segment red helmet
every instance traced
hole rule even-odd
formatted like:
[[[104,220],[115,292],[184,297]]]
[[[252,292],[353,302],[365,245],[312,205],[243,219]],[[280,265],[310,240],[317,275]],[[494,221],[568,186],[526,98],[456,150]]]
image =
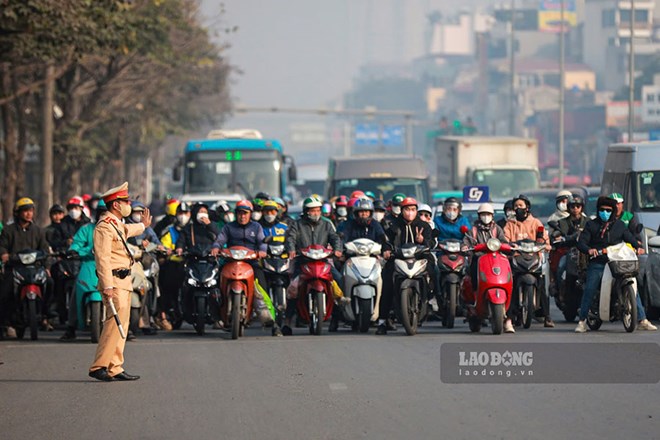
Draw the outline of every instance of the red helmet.
[[[361,198],[365,197],[365,193],[363,191],[357,190],[352,192],[350,197],[351,199],[356,198]]]
[[[92,195],[85,193],[87,194],[83,194],[82,198],[85,203],[89,202],[92,198]]]
[[[253,204],[248,200],[243,199],[238,202],[237,202],[235,207],[235,211],[239,211],[240,210],[252,212],[254,209]]]
[[[353,208],[358,200],[360,200],[360,198],[356,197],[352,197],[349,201],[346,207]]]
[[[400,205],[401,207],[402,208],[408,206],[415,206],[417,209],[418,204],[415,198],[409,197],[405,197],[407,198],[404,198]]]
[[[342,206],[346,207],[348,204],[348,199],[346,196],[342,195],[340,196],[339,196],[335,202],[335,206],[338,207]]]
[[[67,208],[68,208],[73,206],[84,207],[84,202],[81,196],[73,196],[67,203]]]

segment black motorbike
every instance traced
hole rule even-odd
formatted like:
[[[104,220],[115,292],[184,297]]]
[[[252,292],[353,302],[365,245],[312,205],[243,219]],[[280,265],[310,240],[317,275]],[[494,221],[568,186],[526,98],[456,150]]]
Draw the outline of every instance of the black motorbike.
[[[526,329],[530,327],[534,314],[539,310],[545,307],[542,289],[544,289],[543,268],[543,262],[542,252],[545,246],[529,239],[517,241],[515,249],[516,253],[512,258],[511,264],[514,281],[514,285],[512,307],[515,307],[515,313],[516,321]]]
[[[68,321],[69,307],[72,302],[72,298],[75,294],[75,288],[76,280],[80,271],[81,261],[75,253],[65,252],[61,252],[56,255],[60,258],[52,267],[53,278],[55,279],[57,311],[61,324],[65,324]]]
[[[271,237],[267,237],[266,241],[268,245],[267,257],[262,260],[262,265],[268,286],[263,286],[270,298],[276,313],[275,320],[278,325],[282,327],[286,308],[286,290],[290,282],[289,272],[290,261],[286,252],[284,243],[279,241],[273,241]]]
[[[403,245],[394,252],[394,292],[399,318],[405,329],[407,335],[413,335],[417,333],[418,326],[425,318],[428,310],[429,278],[426,258],[429,254],[429,248],[412,243]]]
[[[48,276],[45,266],[45,261],[48,255],[39,250],[25,250],[13,255],[10,261],[14,283],[14,296],[18,305],[17,309],[18,313],[16,327],[17,339],[23,339],[26,328],[30,328],[30,336],[32,340],[38,340],[38,327],[42,317],[42,305],[45,295],[46,284]]]
[[[205,335],[205,324],[211,324],[221,320],[221,313],[220,309],[222,302],[219,286],[219,266],[217,258],[210,255],[211,245],[196,245],[183,255],[186,259],[185,266],[186,275],[182,295],[182,306],[184,320],[193,325],[198,335]]]

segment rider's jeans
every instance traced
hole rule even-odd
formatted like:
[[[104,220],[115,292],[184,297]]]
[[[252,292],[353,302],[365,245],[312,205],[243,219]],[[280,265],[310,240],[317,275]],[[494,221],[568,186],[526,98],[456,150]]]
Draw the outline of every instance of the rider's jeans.
[[[597,294],[605,267],[605,263],[590,263],[587,269],[585,286],[580,311],[580,320],[584,320],[587,318],[588,312],[594,296]],[[637,309],[637,317],[639,321],[646,319],[645,311],[641,301],[640,295],[636,295]]]
[[[560,259],[558,264],[557,273],[555,279],[555,283],[557,290],[558,293],[561,285],[562,275],[566,272],[567,268],[567,255],[563,255]]]
[[[585,320],[587,316],[594,297],[597,293],[599,288],[601,279],[605,268],[605,263],[601,263],[591,262],[587,268],[585,285],[580,310],[580,320]]]

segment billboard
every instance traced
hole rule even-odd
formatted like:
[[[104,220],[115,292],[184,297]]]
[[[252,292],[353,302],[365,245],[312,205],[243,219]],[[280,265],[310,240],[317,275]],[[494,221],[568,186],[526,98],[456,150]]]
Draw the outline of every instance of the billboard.
[[[543,32],[558,33],[562,31],[561,8],[562,1],[564,4],[564,25],[567,27],[573,27],[577,26],[576,0],[575,0],[540,0],[538,15],[538,29]]]

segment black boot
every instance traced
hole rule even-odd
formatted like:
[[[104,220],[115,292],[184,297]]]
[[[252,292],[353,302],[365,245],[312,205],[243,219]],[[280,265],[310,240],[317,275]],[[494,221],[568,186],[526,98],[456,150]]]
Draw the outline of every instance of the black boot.
[[[386,324],[379,324],[375,333],[377,335],[386,335],[387,333],[387,328]]]
[[[67,327],[67,328],[64,334],[60,337],[60,341],[67,342],[75,341],[76,340],[76,336],[75,329],[71,327]]]

